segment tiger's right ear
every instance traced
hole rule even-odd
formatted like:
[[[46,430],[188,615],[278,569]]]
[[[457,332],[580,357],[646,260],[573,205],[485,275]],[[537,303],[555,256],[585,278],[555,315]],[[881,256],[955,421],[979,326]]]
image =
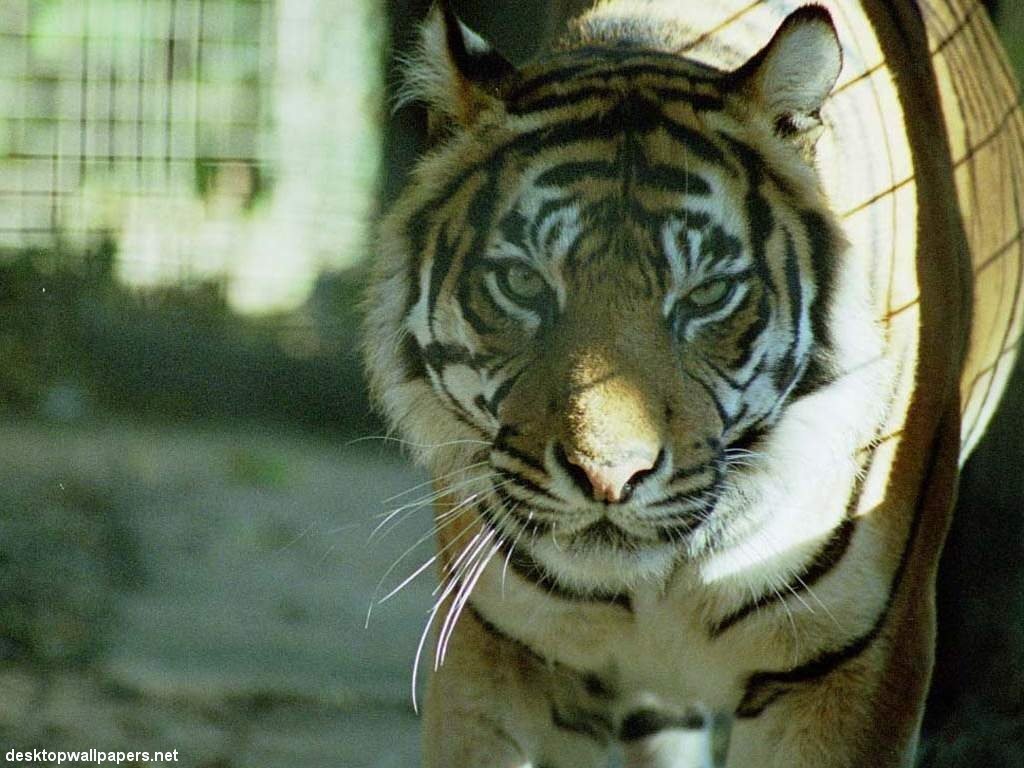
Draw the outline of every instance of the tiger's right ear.
[[[414,101],[427,104],[429,116],[429,131],[433,135],[452,124],[466,128],[471,127],[483,111],[499,102],[504,87],[516,74],[516,68],[483,38],[460,21],[445,0],[441,0],[435,4],[421,27],[419,45],[404,67],[404,83],[398,94],[397,107]]]

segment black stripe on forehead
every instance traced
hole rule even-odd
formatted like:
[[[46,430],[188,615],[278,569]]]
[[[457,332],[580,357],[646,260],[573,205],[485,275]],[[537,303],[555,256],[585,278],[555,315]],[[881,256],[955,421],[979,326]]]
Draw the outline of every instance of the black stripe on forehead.
[[[575,106],[590,99],[615,99],[621,97],[621,88],[611,88],[602,82],[597,84],[582,84],[572,89],[560,89],[556,92],[510,104],[508,110],[510,114],[521,116],[537,112]],[[725,106],[721,97],[668,86],[649,87],[645,83],[641,88],[662,101],[684,101],[697,111],[719,111]]]
[[[707,66],[675,55],[653,51],[639,51],[635,48],[592,47],[578,49],[567,54],[557,55],[538,64],[545,70],[539,74],[531,76],[528,72],[508,93],[508,103],[513,107],[529,100],[530,96],[549,87],[566,85],[570,87],[574,82],[597,77],[635,77],[643,75],[653,75],[680,80],[680,90],[686,81],[706,88],[720,80],[722,73]],[[695,96],[713,96],[714,94],[694,93]]]
[[[709,196],[712,191],[710,184],[701,176],[696,173],[677,166],[660,163],[644,165],[637,179],[639,183],[679,192],[689,196]]]
[[[646,95],[631,92],[625,95],[620,95],[607,109],[599,111],[591,120],[595,120],[606,131],[611,127],[613,136],[623,136],[627,139],[625,147],[630,149],[630,140],[635,138],[635,134],[652,132],[661,129],[695,156],[706,162],[721,165],[725,165],[725,156],[719,147],[707,136],[695,129],[673,120],[665,114],[660,103]]]
[[[715,136],[727,145],[749,175],[756,176],[759,185],[764,180],[768,180],[780,193],[788,198],[794,198],[794,192],[789,182],[777,173],[775,169],[768,163],[760,152],[752,146],[722,131],[716,131]]]
[[[631,132],[652,132],[661,128],[688,151],[703,161],[720,165],[725,165],[725,156],[712,137],[702,134],[695,129],[676,122],[664,114],[659,104],[655,101],[637,94],[626,94],[603,109],[596,109],[586,116],[558,121],[516,136],[497,148],[482,164],[494,163],[495,159],[508,153],[516,153],[525,158],[533,157],[542,150],[579,141],[598,139],[613,140]]]
[[[606,160],[568,161],[552,166],[538,176],[535,183],[539,186],[554,187],[566,187],[593,179],[610,181],[627,179],[636,184],[691,196],[709,196],[713,189],[704,177],[683,167],[657,162],[649,162],[643,153],[634,152],[629,154],[621,152],[614,162]]]
[[[640,245],[648,250],[653,246],[660,254],[660,229],[664,222],[664,215],[646,210],[635,198],[606,197],[579,204],[581,228],[586,233],[592,236],[599,236],[604,242],[604,251],[613,252],[617,248],[623,251],[622,255],[627,257],[641,254],[635,249]]]
[[[640,275],[648,292],[654,293],[654,282],[663,291],[667,290],[671,281],[671,261],[664,251],[663,232],[667,219],[664,211],[649,211],[633,198],[606,197],[588,202],[572,201],[578,207],[581,234],[565,254],[565,266],[571,276],[577,277],[593,258],[617,256],[621,264],[631,263],[641,268]],[[713,221],[709,214],[698,210],[684,209],[668,215],[681,217],[685,224],[679,235],[678,246],[682,257],[689,264],[690,242],[684,233],[696,231],[702,234],[699,259],[712,264],[741,256],[744,251],[742,242]],[[552,201],[553,207],[562,207],[557,201]]]
[[[577,160],[564,162],[554,165],[543,172],[538,176],[535,182],[536,186],[555,187],[562,187],[574,184],[592,177],[605,178],[616,178],[620,175],[621,170],[618,165],[606,159],[581,161]]]
[[[701,258],[713,263],[737,257],[743,253],[743,244],[740,239],[730,234],[719,223],[709,223],[700,228],[701,234],[701,242],[700,246]],[[691,226],[690,221],[686,220],[688,228],[696,228]]]
[[[515,205],[503,215],[498,225],[499,233],[504,240],[541,255],[549,254],[553,243],[561,234],[561,226],[554,224],[541,243],[541,230],[554,217],[570,208],[576,208],[582,228],[589,230],[608,229],[609,225],[629,222],[647,231],[644,253],[652,250],[661,257],[660,234],[667,213],[663,210],[648,210],[637,198],[606,197],[588,201],[577,195],[545,199],[530,220]],[[712,226],[710,217],[704,212],[688,209],[682,213],[689,229],[707,230],[701,246],[704,257],[729,258],[742,254],[742,242],[719,226]],[[701,177],[670,166],[641,164],[641,182],[656,184],[659,190],[703,195],[710,192],[710,185]],[[588,162],[569,162],[553,167],[538,177],[538,183],[545,185],[554,177],[563,182],[594,178],[583,174],[600,172],[600,179],[615,181],[623,178],[616,165],[602,161]],[[663,274],[667,269],[667,261],[660,257],[655,265],[659,282],[663,282]],[[676,215],[676,209],[671,209],[671,215]]]
[[[514,205],[502,215],[497,225],[498,234],[502,240],[536,255],[548,255],[553,243],[560,235],[562,230],[560,223],[556,223],[541,241],[541,231],[551,218],[577,205],[576,198],[569,196],[545,199],[531,218],[527,218],[518,207]],[[485,254],[469,254],[468,259]]]
[[[663,114],[655,103],[645,99],[631,100],[627,98],[609,110],[599,111],[585,117],[560,121],[517,135],[495,148],[489,155],[457,173],[411,218],[406,228],[406,234],[415,253],[422,253],[428,235],[430,218],[440,204],[454,195],[458,189],[478,172],[485,171],[493,180],[497,170],[503,167],[512,157],[529,158],[546,149],[594,139],[613,139],[627,131],[663,129],[670,136],[699,158],[712,164],[725,165],[725,155],[712,139],[691,128],[680,125]],[[637,114],[633,107],[644,105],[643,114]],[[665,170],[656,165],[657,173]]]
[[[665,118],[658,127],[663,128],[673,139],[681,144],[700,159],[708,163],[729,168],[725,155],[713,140],[694,129],[669,119]]]

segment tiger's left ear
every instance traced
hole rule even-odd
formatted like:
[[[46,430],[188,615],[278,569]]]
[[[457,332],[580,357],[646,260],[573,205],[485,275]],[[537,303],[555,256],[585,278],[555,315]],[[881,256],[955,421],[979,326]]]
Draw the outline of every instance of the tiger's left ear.
[[[820,109],[836,82],[842,67],[842,51],[837,32],[828,10],[818,4],[799,8],[788,16],[767,45],[733,74],[746,97],[768,113],[777,134],[807,148],[811,147],[821,131]]]
[[[503,87],[516,75],[516,68],[483,38],[460,21],[446,0],[438,0],[421,27],[418,49],[408,60],[405,69],[405,80],[398,97],[398,106],[415,101],[422,101],[428,106],[431,134],[452,126],[471,127],[484,110],[500,101]]]

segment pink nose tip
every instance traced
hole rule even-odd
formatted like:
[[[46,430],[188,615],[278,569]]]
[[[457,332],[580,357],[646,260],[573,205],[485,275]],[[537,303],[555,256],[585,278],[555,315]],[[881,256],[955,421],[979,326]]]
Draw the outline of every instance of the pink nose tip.
[[[564,454],[565,467],[581,490],[598,502],[619,503],[628,498],[637,484],[656,466],[659,456],[644,452],[633,452],[616,461],[595,462],[580,456]]]

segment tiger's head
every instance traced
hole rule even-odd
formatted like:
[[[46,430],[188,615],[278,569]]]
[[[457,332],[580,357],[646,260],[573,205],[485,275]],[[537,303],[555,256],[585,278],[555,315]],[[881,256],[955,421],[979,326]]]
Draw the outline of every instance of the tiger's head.
[[[442,6],[427,21],[404,95],[427,102],[434,144],[382,225],[379,268],[368,299],[367,358],[373,389],[392,423],[463,507],[521,551],[579,590],[664,574],[679,557],[698,557],[751,526],[747,477],[792,403],[830,382],[836,371],[833,297],[845,243],[820,191],[812,163],[821,107],[841,71],[841,50],[828,11],[812,5],[790,15],[767,46],[736,70],[720,71],[659,48],[647,36],[596,15],[579,19],[566,47],[518,70]]]

